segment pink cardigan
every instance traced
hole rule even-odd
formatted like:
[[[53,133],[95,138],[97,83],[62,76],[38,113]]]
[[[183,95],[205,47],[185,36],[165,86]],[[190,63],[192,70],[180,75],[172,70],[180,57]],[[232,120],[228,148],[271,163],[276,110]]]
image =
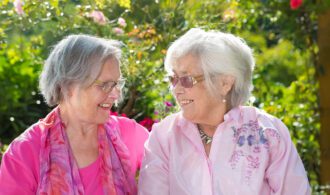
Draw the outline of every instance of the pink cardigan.
[[[8,149],[5,153],[2,160],[0,171],[0,194],[4,194],[8,195],[13,194],[35,194],[38,186],[40,170],[39,169],[40,165],[39,161],[40,147],[40,140],[42,133],[40,128],[31,128],[40,123],[38,122],[28,129],[11,143]],[[121,139],[126,145],[130,153],[131,169],[132,173],[135,173],[140,166],[143,155],[143,147],[144,143],[148,137],[148,131],[133,120],[123,117],[109,116],[112,117],[116,117],[120,128]],[[96,171],[91,168],[96,167],[98,159],[97,161],[86,167],[79,170],[84,184],[86,193],[91,192],[96,193],[102,189],[97,183],[95,179]]]
[[[303,164],[290,138],[289,132],[285,125],[278,119],[253,107],[237,107],[228,112],[224,117],[224,122],[218,126],[214,135],[210,153],[207,157],[199,134],[196,125],[186,119],[179,113],[169,116],[159,123],[154,125],[149,140],[145,146],[146,154],[141,166],[138,190],[140,195],[166,195],[170,194],[191,195],[266,195],[274,194],[281,195],[290,195],[295,194],[306,195],[311,193],[309,184]]]

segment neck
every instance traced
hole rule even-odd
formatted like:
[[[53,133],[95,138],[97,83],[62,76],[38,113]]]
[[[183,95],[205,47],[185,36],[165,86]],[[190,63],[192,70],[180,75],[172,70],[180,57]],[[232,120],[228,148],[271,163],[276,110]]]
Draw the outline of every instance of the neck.
[[[198,123],[197,126],[198,124],[199,129],[200,129],[207,135],[211,137],[213,137],[214,134],[216,130],[217,126],[216,126],[205,124]]]
[[[69,138],[72,137],[86,137],[86,138],[90,137],[94,137],[97,133],[97,124],[94,124],[88,123],[78,118],[76,113],[75,113],[65,105],[61,105],[59,106],[60,110],[60,114],[62,121],[63,122],[65,126],[65,130],[67,133]]]
[[[225,108],[222,108],[215,111],[210,112],[210,114],[204,117],[204,120],[197,121],[197,123],[196,123],[207,135],[212,137],[213,136],[215,132],[217,127],[224,121],[224,116],[227,111]]]

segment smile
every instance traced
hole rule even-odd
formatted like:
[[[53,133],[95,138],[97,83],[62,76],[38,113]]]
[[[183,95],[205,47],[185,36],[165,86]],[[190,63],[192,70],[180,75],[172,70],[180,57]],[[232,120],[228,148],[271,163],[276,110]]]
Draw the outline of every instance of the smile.
[[[189,104],[193,102],[193,100],[189,100],[185,99],[184,100],[180,100],[179,102],[180,106],[184,106]]]
[[[106,109],[110,109],[112,105],[113,104],[104,103],[103,104],[99,104],[100,107]]]

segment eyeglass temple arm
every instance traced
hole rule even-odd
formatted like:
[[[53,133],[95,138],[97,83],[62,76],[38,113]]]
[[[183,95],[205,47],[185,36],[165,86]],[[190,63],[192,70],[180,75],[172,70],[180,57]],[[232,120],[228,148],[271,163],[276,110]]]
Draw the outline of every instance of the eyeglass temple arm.
[[[200,76],[193,77],[193,84],[197,84],[196,83],[204,80],[204,78],[205,80],[204,75],[200,75]]]

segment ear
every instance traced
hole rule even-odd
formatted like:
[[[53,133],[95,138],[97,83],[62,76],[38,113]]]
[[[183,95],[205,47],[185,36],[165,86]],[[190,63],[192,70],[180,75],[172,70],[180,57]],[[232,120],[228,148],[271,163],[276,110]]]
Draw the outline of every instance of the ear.
[[[64,94],[68,97],[72,97],[75,92],[76,94],[76,92],[78,88],[77,86],[73,84],[69,84],[66,89],[65,93],[67,94]]]
[[[67,91],[67,95],[68,97],[72,97],[74,92],[74,89],[72,87],[68,87]]]
[[[226,96],[232,88],[235,82],[235,77],[234,77],[230,75],[223,75],[220,80],[221,84],[220,82],[221,89],[220,87],[221,91],[221,95]]]

